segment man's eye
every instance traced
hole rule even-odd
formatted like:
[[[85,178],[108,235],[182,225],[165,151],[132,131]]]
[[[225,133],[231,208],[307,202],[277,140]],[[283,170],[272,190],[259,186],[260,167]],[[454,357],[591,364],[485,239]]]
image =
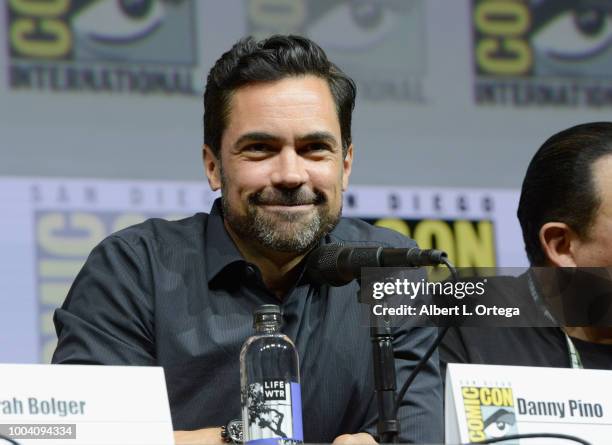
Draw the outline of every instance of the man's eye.
[[[324,143],[310,143],[304,147],[304,151],[309,152],[326,151],[330,150],[330,146]]]
[[[270,146],[265,144],[253,144],[246,146],[243,150],[247,152],[259,153],[266,152],[270,151]]]

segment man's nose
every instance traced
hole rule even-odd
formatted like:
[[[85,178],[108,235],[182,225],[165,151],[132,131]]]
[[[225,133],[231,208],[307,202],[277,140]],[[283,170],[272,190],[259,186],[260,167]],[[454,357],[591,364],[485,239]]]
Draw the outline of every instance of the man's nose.
[[[293,147],[284,147],[277,156],[277,163],[271,175],[271,181],[274,185],[289,188],[294,188],[302,185],[309,180],[305,166],[305,161],[296,151]]]

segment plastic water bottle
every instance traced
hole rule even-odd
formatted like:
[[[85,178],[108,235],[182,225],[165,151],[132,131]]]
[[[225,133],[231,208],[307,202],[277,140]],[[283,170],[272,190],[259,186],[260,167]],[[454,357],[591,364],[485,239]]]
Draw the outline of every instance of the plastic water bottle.
[[[244,439],[247,444],[256,440],[258,444],[294,444],[303,442],[302,413],[298,355],[294,344],[288,337],[280,332],[282,316],[279,306],[273,305],[263,305],[254,312],[255,335],[249,337],[242,347],[240,355],[241,379],[241,401]]]

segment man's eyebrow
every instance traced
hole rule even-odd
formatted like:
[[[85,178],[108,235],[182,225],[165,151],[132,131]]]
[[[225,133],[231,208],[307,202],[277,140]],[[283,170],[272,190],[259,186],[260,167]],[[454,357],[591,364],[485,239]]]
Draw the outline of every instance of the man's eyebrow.
[[[268,133],[262,132],[251,132],[241,135],[233,146],[238,147],[246,142],[268,142],[279,141],[282,139],[277,136]]]
[[[330,145],[337,146],[338,142],[332,133],[324,131],[318,131],[320,132],[315,132],[300,136],[297,139],[298,142],[304,142],[321,141],[329,143]]]
[[[266,132],[250,132],[244,134],[239,137],[234,146],[238,147],[247,142],[278,142],[282,140],[282,138]],[[318,141],[323,141],[329,143],[330,145],[337,146],[338,142],[332,133],[324,131],[319,131],[301,135],[296,138],[299,143]]]

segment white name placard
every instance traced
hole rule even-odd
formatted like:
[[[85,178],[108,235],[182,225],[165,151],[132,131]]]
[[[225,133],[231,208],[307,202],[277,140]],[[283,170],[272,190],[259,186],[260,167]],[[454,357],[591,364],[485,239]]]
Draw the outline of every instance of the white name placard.
[[[446,444],[475,442],[494,437],[503,437],[516,434],[551,433],[572,435],[586,440],[592,444],[610,444],[612,436],[612,371],[531,367],[449,364],[446,377],[445,410]],[[547,438],[543,439],[508,440],[503,444],[571,444],[568,440]]]
[[[0,364],[0,434],[14,438],[21,444],[106,444],[128,445],[137,444],[174,444],[169,405],[163,369],[156,367],[101,366],[77,365],[32,365]]]

